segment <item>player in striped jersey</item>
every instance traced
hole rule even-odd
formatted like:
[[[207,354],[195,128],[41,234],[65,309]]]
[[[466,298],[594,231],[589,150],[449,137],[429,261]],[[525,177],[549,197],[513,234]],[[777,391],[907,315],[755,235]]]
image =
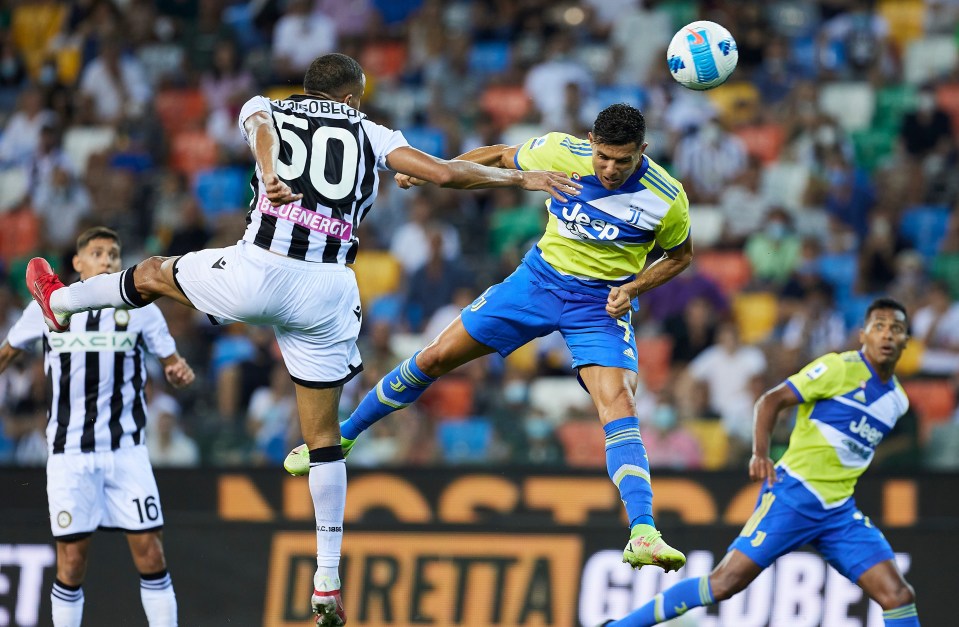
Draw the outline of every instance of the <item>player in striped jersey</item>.
[[[562,171],[583,185],[579,196],[547,200],[548,218],[545,234],[529,252],[518,269],[502,283],[488,289],[429,345],[393,370],[368,393],[342,428],[344,450],[349,451],[358,435],[381,418],[414,402],[436,378],[471,360],[495,352],[505,356],[532,339],[561,331],[573,356],[573,367],[595,402],[605,433],[607,470],[625,505],[630,523],[630,538],[624,551],[624,561],[635,568],[652,564],[671,571],[684,565],[686,556],[663,541],[652,516],[652,492],[648,463],[637,420],[633,393],[637,384],[636,343],[630,318],[637,296],[670,280],[688,266],[692,257],[688,202],[681,184],[645,155],[645,119],[640,111],[626,104],[615,104],[600,112],[587,141],[562,133],[550,133],[516,146],[498,145],[478,148],[458,157],[486,165],[521,170],[545,169]],[[288,456],[287,470],[295,474],[304,472],[305,450],[300,446]],[[643,270],[646,256],[657,243],[666,253]],[[400,187],[425,183],[398,175]]]
[[[0,373],[20,354],[42,340],[45,368],[52,391],[46,435],[48,444],[47,487],[51,529],[57,546],[57,572],[51,595],[54,627],[75,627],[81,624],[84,599],[82,590],[92,533],[98,529],[124,530],[140,580],[142,603],[151,627],[177,625],[177,604],[162,545],[163,514],[145,443],[146,406],[144,392],[147,375],[145,349],[159,357],[167,380],[177,388],[191,383],[195,377],[191,368],[178,353],[163,316],[155,305],[134,311],[104,309],[73,316],[65,333],[49,333],[38,303],[30,302],[0,348]],[[121,243],[115,231],[97,226],[79,235],[73,265],[83,281],[119,269]]]
[[[355,276],[345,264],[354,260],[358,243],[356,228],[374,203],[379,171],[386,170],[408,174],[443,186],[463,189],[512,186],[547,192],[559,200],[575,194],[580,186],[560,172],[510,172],[465,161],[442,160],[410,147],[400,132],[375,124],[358,110],[367,80],[358,62],[340,53],[317,57],[303,78],[305,95],[274,102],[258,95],[246,103],[240,113],[239,126],[256,160],[255,190],[243,239],[234,246],[200,251],[174,258],[151,258],[121,273],[105,275],[65,289],[46,262],[38,258],[28,265],[27,283],[52,330],[63,330],[71,314],[104,307],[137,308],[165,295],[208,314],[216,322],[238,321],[272,326],[296,390],[301,429],[309,449],[311,490],[316,518],[318,551],[312,603],[319,625],[339,625],[346,621],[339,590],[339,565],[346,491],[346,476],[337,415],[340,389],[363,368],[356,344],[362,315]]]
[[[857,481],[873,459],[875,449],[909,407],[908,399],[893,372],[908,340],[908,321],[904,305],[883,297],[869,305],[860,335],[861,351],[826,354],[763,395],[755,404],[753,455],[748,466],[751,479],[765,481],[754,512],[720,564],[707,576],[681,581],[623,619],[604,623],[610,627],[648,627],[681,615],[692,608],[719,603],[742,590],[779,557],[807,543],[816,548],[837,571],[860,586],[882,608],[885,627],[920,627],[913,591],[895,562],[893,551],[884,536],[856,506],[853,492]],[[769,441],[780,410],[800,406],[787,451],[776,466],[769,457]]]

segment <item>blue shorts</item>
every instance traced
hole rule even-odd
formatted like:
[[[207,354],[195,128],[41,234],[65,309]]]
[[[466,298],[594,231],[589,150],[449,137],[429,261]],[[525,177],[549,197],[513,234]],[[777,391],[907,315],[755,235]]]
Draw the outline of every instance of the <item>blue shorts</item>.
[[[460,314],[467,333],[477,341],[492,348],[504,357],[534,339],[558,331],[562,334],[572,355],[574,368],[592,365],[615,367],[637,371],[636,344],[629,313],[618,319],[612,318],[605,309],[610,288],[584,289],[572,284],[576,279],[568,279],[549,269],[534,248],[515,271],[501,283],[491,287]]]
[[[778,481],[772,489],[766,484],[760,494],[756,509],[739,536],[729,547],[743,553],[764,569],[779,557],[809,543],[841,574],[853,582],[857,582],[863,573],[878,563],[894,559],[892,548],[880,530],[857,508],[853,498],[824,516],[820,513],[815,518],[804,515],[789,505],[776,499],[777,487],[781,485]]]

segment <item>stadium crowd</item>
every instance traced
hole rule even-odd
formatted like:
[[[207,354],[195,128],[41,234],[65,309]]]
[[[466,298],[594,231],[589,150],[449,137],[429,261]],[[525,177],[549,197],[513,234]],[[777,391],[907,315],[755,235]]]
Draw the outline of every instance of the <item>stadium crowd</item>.
[[[102,224],[120,232],[127,260],[233,244],[242,234],[253,161],[236,125],[239,106],[256,92],[279,98],[301,90],[298,81],[314,56],[337,50],[358,58],[369,75],[363,110],[380,124],[402,130],[412,145],[447,159],[480,145],[521,142],[555,129],[584,137],[598,110],[621,100],[639,106],[648,117],[649,155],[683,182],[689,198],[696,253],[692,268],[645,296],[634,318],[641,371],[638,413],[652,467],[677,469],[743,467],[749,454],[753,402],[759,394],[822,353],[856,348],[863,311],[878,294],[893,296],[910,308],[913,340],[899,370],[913,408],[878,454],[879,467],[959,467],[959,182],[959,4],[946,0],[774,0],[760,4],[717,0],[349,0],[232,1],[228,0],[29,0],[4,3],[0,11],[0,328],[5,336],[30,298],[23,281],[25,262],[39,253],[67,275],[79,231]],[[486,286],[504,278],[544,229],[544,197],[509,189],[466,193],[426,187],[403,191],[385,176],[375,209],[363,225],[356,270],[364,303],[363,374],[346,386],[340,407],[344,418],[382,376],[456,317]],[[577,385],[562,338],[548,336],[504,359],[491,355],[438,381],[418,404],[374,426],[353,451],[350,464],[374,466],[497,462],[603,467],[603,437],[589,398]],[[194,389],[173,394],[158,375],[152,378],[148,443],[154,465],[278,465],[299,438],[292,387],[270,331],[239,325],[213,327],[204,315],[163,302],[172,335],[199,377]],[[45,376],[41,359],[23,360],[0,377],[0,463],[26,465],[45,461]],[[728,84],[706,93],[684,90],[668,74],[664,52],[673,32],[697,18],[724,24],[738,40],[739,66]]]

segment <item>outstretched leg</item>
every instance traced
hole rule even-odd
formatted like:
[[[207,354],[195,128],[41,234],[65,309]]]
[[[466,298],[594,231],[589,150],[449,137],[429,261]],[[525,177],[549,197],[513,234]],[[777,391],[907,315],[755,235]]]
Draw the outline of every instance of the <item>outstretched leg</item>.
[[[605,623],[610,627],[649,627],[681,615],[693,608],[712,605],[729,598],[742,590],[762,572],[762,568],[738,550],[732,549],[708,576],[684,580],[657,595],[649,602],[622,619]]]

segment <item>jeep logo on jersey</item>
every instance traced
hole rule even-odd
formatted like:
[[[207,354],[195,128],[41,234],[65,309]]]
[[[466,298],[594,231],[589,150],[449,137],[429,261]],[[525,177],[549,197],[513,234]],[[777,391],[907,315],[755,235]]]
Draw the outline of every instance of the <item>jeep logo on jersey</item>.
[[[863,415],[858,423],[854,421],[850,421],[850,430],[864,439],[874,447],[883,439],[883,433],[879,430],[869,425],[867,417]]]
[[[572,233],[583,239],[616,240],[621,230],[616,226],[598,218],[592,218],[583,210],[581,202],[570,206],[562,206],[561,215],[567,229]]]
[[[48,334],[48,339],[52,353],[85,352],[126,352],[135,348],[138,334],[133,332],[78,332],[76,333]]]

